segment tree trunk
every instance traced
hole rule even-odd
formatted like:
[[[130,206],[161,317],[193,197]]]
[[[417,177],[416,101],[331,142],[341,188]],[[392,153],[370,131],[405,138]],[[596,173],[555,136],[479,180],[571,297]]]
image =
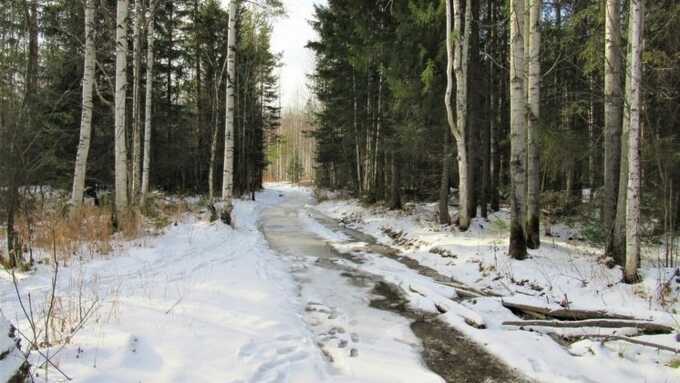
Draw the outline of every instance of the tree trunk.
[[[155,8],[156,2],[152,0],[149,5],[149,17],[147,29],[147,60],[146,75],[145,98],[145,118],[144,137],[143,160],[142,174],[141,193],[141,204],[145,204],[149,189],[150,164],[151,146],[152,116],[153,90],[154,45],[154,26]]]
[[[82,204],[84,190],[92,127],[93,99],[93,90],[95,71],[96,49],[94,35],[95,0],[87,0],[85,6],[85,39],[84,68],[82,88],[82,110],[79,142],[75,164],[71,201],[73,207],[78,207]]]
[[[643,23],[643,10],[644,4],[643,0],[631,0],[630,4],[629,29],[629,41],[631,53],[630,74],[630,92],[626,95],[627,101],[630,106],[630,117],[628,157],[628,174],[626,216],[626,257],[624,269],[624,283],[637,283],[639,279],[637,271],[640,254],[640,188],[641,184],[640,171],[640,141],[641,137],[640,120],[641,77],[642,73],[641,67]]]
[[[466,143],[467,99],[467,43],[469,39],[469,29],[463,36],[461,32],[462,12],[460,0],[446,0],[446,22],[447,66],[447,87],[445,97],[445,103],[449,127],[456,141],[459,178],[459,202],[458,225],[461,230],[467,230],[470,224],[471,216],[469,209],[469,179],[468,175],[469,169]],[[456,108],[455,113],[451,102],[454,82],[454,71],[456,80]]]
[[[596,112],[595,91],[594,87],[595,81],[594,75],[591,75],[589,80],[590,86],[589,108],[588,115],[588,131],[589,135],[588,160],[588,186],[590,189],[589,200],[592,200],[596,184],[597,164],[596,166],[597,152],[597,144],[598,138],[595,129],[595,114]]]
[[[470,62],[469,69],[469,110],[467,130],[469,139],[468,148],[470,172],[469,179],[469,210],[472,217],[477,217],[477,207],[486,204],[485,191],[482,187],[483,181],[482,157],[484,152],[482,141],[484,123],[482,115],[483,99],[484,99],[480,55],[480,1],[468,1],[466,6],[465,33],[469,32],[469,58]],[[486,212],[486,205],[481,208]]]
[[[353,124],[355,140],[356,171],[357,183],[357,192],[360,196],[362,192],[362,170],[361,163],[362,165],[360,146],[360,142],[358,124],[358,101],[355,69],[353,68],[352,72],[353,114]]]
[[[118,0],[117,4],[116,33],[116,54],[115,109],[115,207],[118,212],[121,212],[128,207],[128,183],[127,174],[128,170],[127,161],[126,124],[127,63],[128,43],[127,36],[128,0]]]
[[[133,37],[133,88],[132,111],[132,154],[131,195],[134,202],[136,202],[140,192],[142,158],[141,135],[141,76],[142,54],[142,25],[144,22],[143,0],[135,0],[135,19]]]
[[[236,28],[236,20],[238,9],[236,0],[231,0],[229,4],[228,39],[228,49],[226,82],[226,112],[225,135],[224,163],[223,176],[222,198],[226,204],[227,210],[231,210],[233,191],[234,151],[234,100],[235,94],[234,90],[235,82]]]
[[[532,249],[538,249],[540,245],[540,164],[539,160],[540,146],[540,88],[541,70],[540,63],[541,27],[542,0],[531,0],[531,7],[529,13],[530,32],[529,36],[528,71],[528,95],[527,99],[529,110],[529,115],[527,121],[528,140],[527,187],[527,222],[526,226],[527,246]]]
[[[526,258],[526,237],[524,228],[526,195],[526,157],[527,153],[526,130],[526,95],[524,89],[524,41],[523,37],[524,27],[524,0],[511,0],[510,22],[511,26],[510,86],[511,139],[511,152],[510,167],[512,188],[511,193],[511,218],[509,256],[518,260]]]
[[[397,151],[394,149],[392,149],[391,160],[391,185],[390,189],[391,193],[389,208],[393,210],[401,209],[402,206],[401,201],[401,192],[400,194],[401,181],[400,166]]]
[[[450,133],[448,129],[443,129],[444,132],[442,163],[442,167],[440,187],[439,198],[439,223],[443,225],[449,225],[451,221],[448,208],[449,192],[449,173],[450,165],[449,149],[450,141],[449,139]]]
[[[602,209],[601,213],[604,232],[611,242],[612,231],[617,211],[617,199],[618,193],[621,156],[621,133],[623,106],[621,83],[622,76],[621,71],[621,50],[619,0],[607,0],[606,4],[605,27],[605,51],[604,80],[605,84],[604,95],[605,110],[604,115],[605,124],[604,129],[604,186],[602,200]],[[608,245],[607,254],[622,264],[622,256],[612,252],[617,250]]]

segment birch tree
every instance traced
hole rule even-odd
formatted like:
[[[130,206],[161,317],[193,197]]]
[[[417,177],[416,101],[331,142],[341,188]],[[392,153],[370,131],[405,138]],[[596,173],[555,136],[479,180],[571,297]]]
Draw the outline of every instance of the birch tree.
[[[80,135],[75,164],[73,183],[72,189],[71,202],[74,207],[78,207],[82,204],[86,176],[87,162],[89,154],[92,128],[93,100],[93,89],[95,72],[96,52],[94,33],[95,0],[86,0],[85,9],[85,39],[84,68],[82,88],[82,111],[81,118]]]
[[[456,141],[459,178],[459,212],[458,225],[461,230],[468,230],[471,219],[470,207],[468,203],[470,190],[469,179],[469,168],[466,137],[467,111],[467,69],[468,47],[470,35],[469,21],[471,14],[471,7],[466,7],[465,18],[468,27],[463,31],[461,27],[463,19],[461,0],[447,0],[446,7],[447,82],[447,87],[445,96],[448,124]],[[454,73],[456,86],[456,107],[455,112],[451,101],[453,92]]]
[[[157,0],[151,0],[149,6],[149,16],[147,28],[147,56],[145,96],[145,122],[144,126],[143,159],[141,187],[140,196],[142,205],[144,205],[149,191],[149,179],[150,165],[151,143],[152,119],[153,89],[153,79],[155,26],[154,22],[155,10]]]
[[[529,110],[529,115],[527,121],[528,145],[527,182],[527,208],[528,212],[526,229],[527,241],[527,246],[532,249],[540,248],[540,155],[539,138],[540,94],[541,70],[540,62],[541,38],[541,20],[542,0],[530,0],[529,21],[530,26],[528,64],[528,95],[527,99]]]
[[[619,191],[620,164],[622,160],[621,135],[622,131],[623,111],[621,61],[621,45],[619,0],[606,0],[605,26],[604,101],[605,106],[604,115],[605,122],[604,131],[604,185],[602,205],[602,219],[604,230],[609,241],[607,253],[621,264],[623,263],[622,249],[616,249],[613,242],[612,230],[617,212],[617,198]]]
[[[127,161],[126,130],[126,101],[127,79],[127,55],[128,47],[127,34],[128,4],[128,0],[118,0],[117,4],[116,31],[116,62],[115,69],[116,73],[115,84],[115,111],[114,115],[115,125],[115,167],[114,171],[115,185],[115,206],[116,210],[121,211],[128,207],[128,180],[127,174],[128,170]]]
[[[524,227],[526,195],[526,166],[527,144],[526,119],[526,98],[524,88],[524,40],[523,36],[524,28],[524,0],[511,0],[510,7],[510,67],[509,71],[510,77],[510,130],[511,152],[510,156],[511,190],[511,220],[509,254],[513,259],[526,259],[526,236]]]
[[[226,96],[226,112],[225,135],[224,164],[223,175],[222,198],[226,205],[225,212],[229,215],[232,207],[233,186],[234,156],[234,102],[236,40],[236,18],[238,5],[236,0],[231,0],[229,4],[228,17],[229,17],[228,30],[228,43],[227,70],[226,79],[227,83]]]
[[[640,253],[640,195],[641,177],[640,148],[641,130],[640,126],[641,88],[642,65],[641,64],[642,50],[643,18],[644,0],[630,0],[629,28],[630,60],[630,87],[629,92],[626,96],[630,109],[629,115],[630,119],[628,149],[628,175],[626,213],[626,257],[624,271],[624,283],[634,283],[640,281],[637,272]]]

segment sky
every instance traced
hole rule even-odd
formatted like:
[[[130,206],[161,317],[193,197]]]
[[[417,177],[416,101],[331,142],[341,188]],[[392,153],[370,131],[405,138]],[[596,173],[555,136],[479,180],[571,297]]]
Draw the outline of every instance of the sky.
[[[280,71],[282,104],[284,108],[303,106],[309,96],[309,92],[307,88],[307,77],[314,69],[314,61],[312,52],[304,47],[308,41],[316,39],[317,35],[308,22],[313,16],[314,4],[325,4],[326,0],[282,0],[286,10],[287,15],[273,20],[274,32],[272,38],[272,52],[282,54],[282,59]],[[228,8],[228,0],[221,0],[224,9]]]
[[[288,16],[274,20],[274,31],[272,39],[272,51],[283,53],[282,66],[280,75],[281,81],[282,105],[286,108],[304,104],[308,97],[307,80],[306,76],[313,71],[314,67],[313,53],[304,47],[309,40],[314,40],[317,36],[307,21],[313,18],[314,4],[324,3],[324,0],[283,0]]]

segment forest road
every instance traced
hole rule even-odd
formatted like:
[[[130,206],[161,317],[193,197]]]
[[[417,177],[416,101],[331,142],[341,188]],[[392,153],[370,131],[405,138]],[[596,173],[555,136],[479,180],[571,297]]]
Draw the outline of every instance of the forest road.
[[[271,247],[290,262],[292,272],[299,286],[299,296],[305,307],[304,317],[333,374],[350,378],[355,382],[416,383],[442,382],[457,383],[528,382],[528,380],[455,330],[436,319],[436,315],[410,309],[396,287],[384,281],[380,276],[361,272],[351,265],[362,262],[360,255],[338,251],[312,231],[303,219],[304,215],[311,216],[326,229],[355,241],[368,241],[367,235],[343,227],[309,206],[315,202],[308,193],[286,189],[279,192],[283,202],[264,211],[259,225]]]

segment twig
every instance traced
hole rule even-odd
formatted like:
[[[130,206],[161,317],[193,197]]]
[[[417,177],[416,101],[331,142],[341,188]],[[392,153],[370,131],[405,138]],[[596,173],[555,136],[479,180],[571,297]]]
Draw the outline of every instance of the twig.
[[[71,382],[72,378],[70,377],[65,373],[53,362],[44,354],[38,349],[37,345],[35,345],[22,331],[17,328],[16,327],[17,332],[28,342],[29,342],[34,350],[40,355],[45,358],[46,361],[54,368],[66,379]]]

